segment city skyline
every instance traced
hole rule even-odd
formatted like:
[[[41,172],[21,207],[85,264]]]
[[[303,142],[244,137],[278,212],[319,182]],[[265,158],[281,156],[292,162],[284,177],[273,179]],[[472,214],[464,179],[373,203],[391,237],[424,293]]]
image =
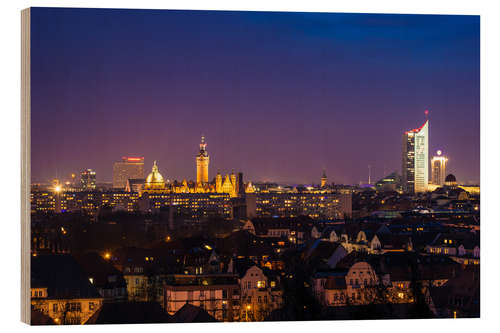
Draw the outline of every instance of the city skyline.
[[[33,41],[32,86],[32,181],[45,181],[90,168],[96,171],[98,181],[112,181],[112,165],[123,156],[144,156],[146,171],[156,159],[165,179],[195,179],[194,161],[201,134],[206,136],[210,157],[209,180],[218,172],[242,171],[248,180],[305,183],[318,182],[325,168],[329,182],[352,184],[367,182],[369,164],[374,181],[393,171],[401,172],[401,134],[423,122],[425,109],[430,109],[429,154],[441,149],[449,157],[448,171],[456,175],[459,182],[479,182],[479,18],[472,16],[443,16],[289,13],[157,11],[100,10],[102,15],[91,15],[84,9],[71,11],[34,8],[39,13],[33,23],[37,36]],[[127,39],[142,42],[133,50]],[[87,27],[85,31],[72,23],[77,21]],[[157,31],[147,38],[142,34],[146,31]],[[368,52],[372,57],[359,57]]]

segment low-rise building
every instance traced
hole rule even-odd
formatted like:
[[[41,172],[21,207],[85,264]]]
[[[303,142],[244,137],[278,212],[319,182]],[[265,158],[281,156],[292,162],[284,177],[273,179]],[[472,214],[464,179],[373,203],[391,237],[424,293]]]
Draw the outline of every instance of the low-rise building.
[[[218,321],[239,321],[240,317],[240,287],[238,283],[238,276],[231,274],[215,274],[211,275],[168,275],[163,286],[164,294],[164,300],[163,305],[165,309],[170,315],[174,315],[178,311],[186,304],[190,304],[202,308]]]
[[[101,308],[103,302],[103,298],[89,280],[89,278],[74,259],[72,256],[64,254],[57,254],[53,255],[42,255],[32,256],[31,261],[31,304],[33,309],[51,318],[57,324],[85,324],[92,315]]]

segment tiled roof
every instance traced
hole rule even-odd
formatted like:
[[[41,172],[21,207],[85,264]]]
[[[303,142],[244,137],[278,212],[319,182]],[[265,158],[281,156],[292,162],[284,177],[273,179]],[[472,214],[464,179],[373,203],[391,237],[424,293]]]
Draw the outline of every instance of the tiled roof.
[[[91,284],[87,275],[71,255],[63,254],[54,254],[50,255],[40,255],[31,258],[31,287],[47,287],[48,298],[55,299],[99,298],[101,297],[95,287]]]
[[[184,323],[205,322],[217,322],[217,320],[213,317],[205,310],[199,307],[187,303],[176,312],[173,317],[173,321],[177,323]]]
[[[117,302],[113,303],[103,303],[102,307],[87,321],[87,324],[137,324],[160,323],[165,323],[174,322],[172,316],[168,315],[157,302]]]

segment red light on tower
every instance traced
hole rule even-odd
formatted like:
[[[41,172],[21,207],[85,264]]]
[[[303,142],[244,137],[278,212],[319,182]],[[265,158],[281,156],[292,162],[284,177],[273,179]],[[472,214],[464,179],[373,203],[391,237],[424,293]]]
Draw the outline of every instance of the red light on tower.
[[[124,157],[126,156],[122,157],[122,160],[126,162],[142,162],[144,161],[144,157]]]
[[[429,111],[427,108],[424,112],[427,120],[428,117]]]

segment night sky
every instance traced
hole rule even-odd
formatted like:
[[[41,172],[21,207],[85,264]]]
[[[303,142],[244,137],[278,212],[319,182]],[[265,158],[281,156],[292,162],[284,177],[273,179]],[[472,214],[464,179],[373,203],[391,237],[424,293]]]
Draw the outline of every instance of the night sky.
[[[394,170],[401,172],[401,144],[403,132],[419,126],[425,121],[424,110],[430,109],[430,157],[440,148],[449,159],[449,171],[455,174],[459,182],[479,182],[480,133],[479,16],[398,15],[134,10],[57,9],[33,8],[31,24],[32,104],[32,181],[47,181],[55,176],[64,179],[71,173],[87,168],[96,169],[98,181],[112,181],[112,164],[125,155],[144,156],[147,174],[155,159],[165,179],[195,179],[195,159],[201,134],[205,134],[210,158],[210,179],[218,172],[243,171],[245,180],[305,183],[318,182],[324,167],[331,182],[351,184],[368,181],[368,165],[372,165],[372,181]]]

